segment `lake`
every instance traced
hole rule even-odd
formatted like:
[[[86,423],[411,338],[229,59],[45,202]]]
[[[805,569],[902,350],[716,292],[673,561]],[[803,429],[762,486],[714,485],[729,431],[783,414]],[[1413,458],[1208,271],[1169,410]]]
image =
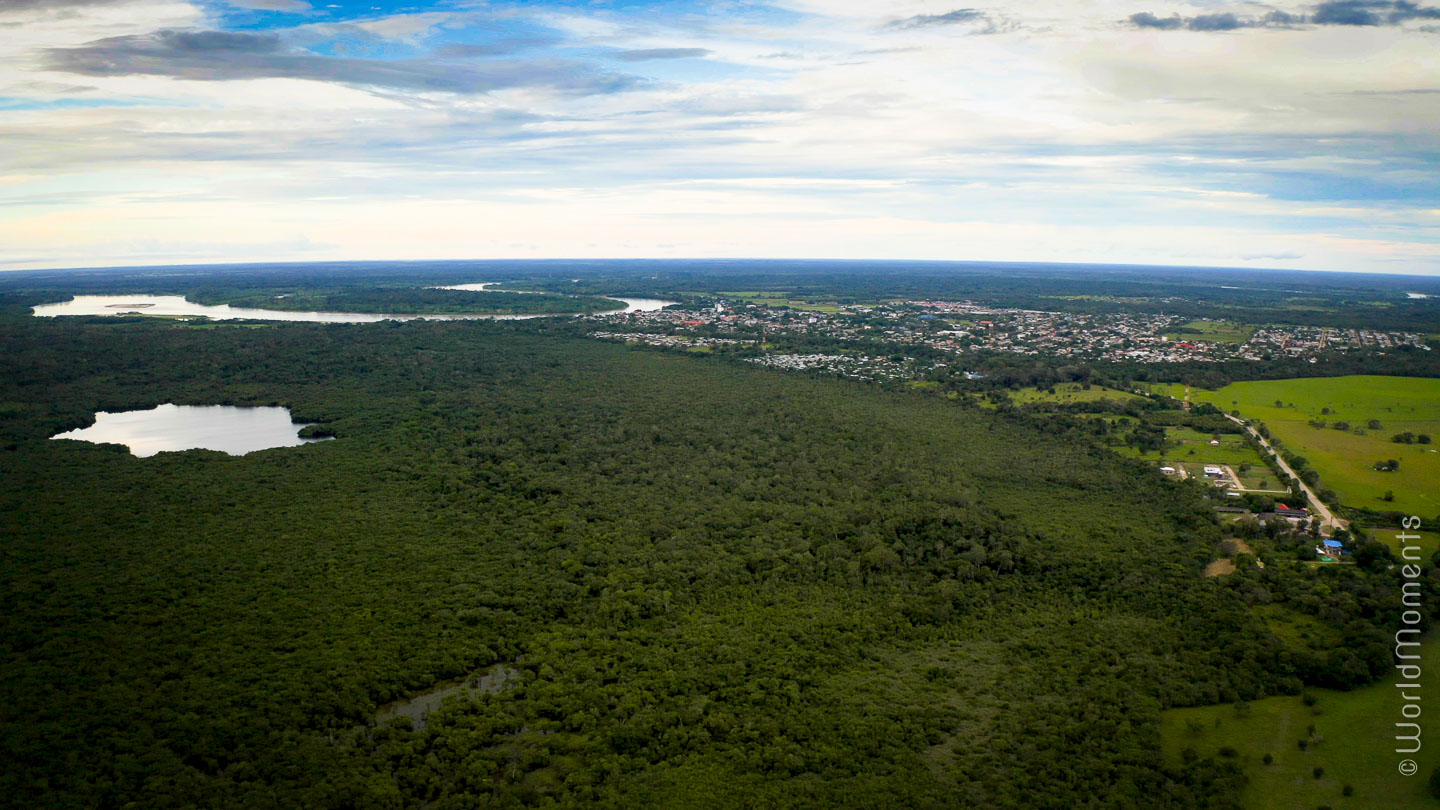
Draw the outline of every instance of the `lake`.
[[[298,322],[347,323],[369,323],[393,320],[404,321],[420,319],[437,320],[516,320],[543,317],[570,317],[553,315],[411,314],[398,314],[286,311],[199,304],[177,295],[82,295],[65,302],[40,305],[32,308],[34,315],[43,317],[89,315],[203,316],[218,320],[241,319]],[[625,304],[625,308],[609,314],[656,310],[677,302],[660,299],[613,297]],[[477,287],[486,285],[463,285]]]
[[[269,448],[293,446],[324,440],[300,438],[297,432],[307,425],[292,422],[289,409],[283,407],[187,406],[165,404],[149,410],[113,413],[97,412],[92,426],[55,435],[51,438],[126,445],[135,456],[148,457],[164,451],[207,449],[238,455]]]

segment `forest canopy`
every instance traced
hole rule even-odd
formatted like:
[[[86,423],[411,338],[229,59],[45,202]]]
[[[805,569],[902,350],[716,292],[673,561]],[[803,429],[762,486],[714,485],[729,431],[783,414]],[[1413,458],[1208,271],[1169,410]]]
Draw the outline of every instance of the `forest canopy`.
[[[1289,649],[1251,609],[1255,588],[1220,586],[1200,575],[1222,533],[1202,492],[1023,414],[841,380],[818,379],[574,338],[571,325],[533,322],[193,325],[141,319],[33,318],[12,298],[0,317],[0,516],[5,564],[0,571],[0,802],[9,806],[340,807],[603,806],[1234,807],[1239,770],[1208,760],[1167,768],[1158,751],[1160,710],[1290,693],[1330,672],[1309,650]],[[338,440],[235,457],[199,450],[137,459],[118,447],[48,439],[90,421],[93,413],[164,404],[288,405],[297,420],[322,424]],[[1273,592],[1320,601],[1324,620],[1345,624],[1362,682],[1396,584],[1378,569],[1304,585],[1266,583]],[[505,690],[447,705],[419,729],[405,720],[375,722],[380,705],[500,663],[518,673]]]

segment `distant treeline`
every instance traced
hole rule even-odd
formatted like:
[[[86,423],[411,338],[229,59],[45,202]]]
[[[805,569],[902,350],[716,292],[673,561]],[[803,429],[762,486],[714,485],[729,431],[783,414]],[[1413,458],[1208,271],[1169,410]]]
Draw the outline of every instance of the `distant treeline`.
[[[298,287],[251,289],[203,287],[186,291],[187,298],[202,304],[226,304],[237,307],[294,311],[318,311],[399,314],[564,314],[598,312],[623,309],[623,302],[595,296],[434,289],[426,288],[378,288],[358,287],[321,289]]]
[[[157,292],[204,287],[240,290],[292,286],[316,288],[437,285],[487,281],[524,283],[527,288],[586,295],[719,295],[728,291],[776,291],[798,298],[831,300],[842,304],[897,299],[971,299],[999,306],[1078,312],[1139,312],[1247,322],[1433,332],[1440,323],[1440,283],[1424,277],[1223,268],[1191,268],[1009,263],[757,260],[651,261],[611,260],[396,262],[231,265],[5,273],[0,279],[0,292]],[[1407,299],[1407,291],[1431,294],[1431,298]]]

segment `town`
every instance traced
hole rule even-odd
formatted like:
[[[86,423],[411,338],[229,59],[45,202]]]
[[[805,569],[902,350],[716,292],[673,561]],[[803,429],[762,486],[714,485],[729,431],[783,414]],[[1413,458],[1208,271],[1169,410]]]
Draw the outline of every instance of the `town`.
[[[757,354],[753,362],[788,370],[820,370],[848,377],[879,379],[913,378],[938,364],[892,354],[894,349],[923,348],[958,357],[981,350],[1033,356],[1058,357],[1084,362],[1104,361],[1152,364],[1293,358],[1313,360],[1326,352],[1381,351],[1410,347],[1429,352],[1424,336],[1418,333],[1281,325],[1245,326],[1214,321],[1193,321],[1178,315],[1129,313],[1074,313],[995,307],[968,301],[919,300],[866,305],[775,306],[752,301],[723,299],[711,306],[587,316],[589,321],[625,325],[625,329],[591,331],[592,338],[705,352],[721,348]],[[814,347],[817,343],[829,346],[829,351],[794,351],[794,347]]]

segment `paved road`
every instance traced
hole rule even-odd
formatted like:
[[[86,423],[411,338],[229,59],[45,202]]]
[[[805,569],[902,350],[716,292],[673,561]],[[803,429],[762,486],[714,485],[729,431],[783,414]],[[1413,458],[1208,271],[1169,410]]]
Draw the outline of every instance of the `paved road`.
[[[1305,495],[1312,514],[1321,516],[1322,534],[1333,534],[1334,530],[1340,528],[1348,528],[1348,521],[1336,518],[1326,505],[1320,500],[1308,485],[1300,481],[1301,488]],[[1275,461],[1286,476],[1299,480],[1299,477],[1263,436],[1253,427],[1246,424],[1243,420],[1227,413],[1225,417],[1245,427],[1264,449],[1274,456]]]

